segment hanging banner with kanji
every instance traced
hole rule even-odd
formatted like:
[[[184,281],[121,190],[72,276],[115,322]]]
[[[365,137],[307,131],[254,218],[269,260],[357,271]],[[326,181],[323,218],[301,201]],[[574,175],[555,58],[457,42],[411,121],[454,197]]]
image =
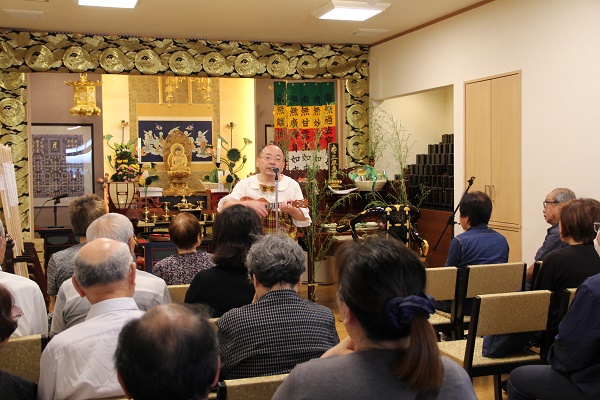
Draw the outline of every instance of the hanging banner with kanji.
[[[320,150],[319,155],[321,168],[327,168],[326,151],[329,143],[337,142],[336,125],[335,82],[318,82],[298,83],[276,82],[274,86],[274,142],[288,152],[288,169],[304,169],[311,150],[317,145]],[[317,136],[319,143],[314,143]]]

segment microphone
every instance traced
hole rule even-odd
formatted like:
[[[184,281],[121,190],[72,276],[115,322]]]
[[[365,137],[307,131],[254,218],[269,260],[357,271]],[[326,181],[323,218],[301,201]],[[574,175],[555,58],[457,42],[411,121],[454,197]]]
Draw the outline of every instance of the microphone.
[[[57,200],[68,197],[68,194],[61,194],[63,195],[58,195],[50,199],[55,201]]]
[[[279,168],[277,168],[275,167],[270,169],[276,174],[280,173],[279,172]]]
[[[473,181],[475,180],[475,176],[472,176],[468,181],[469,185],[473,185]]]

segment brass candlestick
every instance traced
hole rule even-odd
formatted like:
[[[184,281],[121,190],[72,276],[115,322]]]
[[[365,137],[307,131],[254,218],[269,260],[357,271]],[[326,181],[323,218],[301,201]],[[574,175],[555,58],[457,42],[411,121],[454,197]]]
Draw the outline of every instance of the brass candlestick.
[[[170,202],[163,202],[164,212],[164,213],[163,217],[164,221],[169,221],[170,217],[168,213],[169,213],[170,209],[169,211],[168,204],[169,206]]]
[[[145,206],[144,205],[144,209],[143,216],[144,214],[144,219],[143,221],[147,223],[150,221],[149,218],[150,213],[149,208],[147,204],[147,202]]]

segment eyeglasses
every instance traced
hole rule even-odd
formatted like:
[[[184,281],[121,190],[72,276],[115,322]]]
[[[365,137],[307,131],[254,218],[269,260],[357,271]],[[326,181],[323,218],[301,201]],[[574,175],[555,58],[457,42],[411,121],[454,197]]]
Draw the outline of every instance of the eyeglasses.
[[[11,319],[16,322],[16,321],[24,315],[23,311],[18,307],[17,306],[13,306],[11,310]]]
[[[594,222],[593,226],[594,228],[594,230],[597,234],[600,229],[600,222]]]
[[[548,204],[558,204],[561,202],[557,201],[543,201],[543,205],[544,209]]]
[[[274,161],[276,162],[280,162],[283,160],[282,157],[278,156],[272,157],[274,156],[268,155],[263,157],[259,157],[268,162]]]

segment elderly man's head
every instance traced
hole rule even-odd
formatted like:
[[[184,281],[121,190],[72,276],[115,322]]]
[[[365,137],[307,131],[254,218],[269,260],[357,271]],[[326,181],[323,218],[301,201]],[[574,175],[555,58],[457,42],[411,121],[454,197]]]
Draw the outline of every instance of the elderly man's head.
[[[132,261],[130,249],[127,244],[110,239],[100,238],[87,243],[79,250],[74,259],[74,271],[73,282],[76,289],[81,296],[86,296],[92,304],[109,298],[120,297],[132,297],[135,286],[135,265]]]
[[[246,259],[246,263],[249,275],[257,280],[260,284],[266,288],[271,288],[276,285],[280,284],[285,285],[295,285],[299,282],[301,275],[305,270],[305,258],[304,253],[299,245],[292,239],[284,235],[267,235],[262,238],[253,244],[249,251]]]
[[[548,224],[555,225],[559,223],[560,217],[560,211],[561,203],[564,203],[570,200],[576,200],[576,195],[572,190],[565,188],[557,188],[550,192],[545,198],[543,205],[543,212],[544,218]]]
[[[198,308],[171,303],[154,307],[141,318],[126,325],[120,333],[118,345],[115,355],[115,362],[121,385],[127,394],[133,398],[142,400],[149,399],[203,399],[207,397],[209,389],[216,383],[219,368],[217,339],[214,330],[208,321],[205,312]]]
[[[128,244],[130,246],[130,250],[133,251],[134,241],[134,228],[130,220],[122,214],[114,213],[109,213],[93,221],[87,229],[86,234],[86,238],[90,241],[100,238],[104,238],[111,239]]]

